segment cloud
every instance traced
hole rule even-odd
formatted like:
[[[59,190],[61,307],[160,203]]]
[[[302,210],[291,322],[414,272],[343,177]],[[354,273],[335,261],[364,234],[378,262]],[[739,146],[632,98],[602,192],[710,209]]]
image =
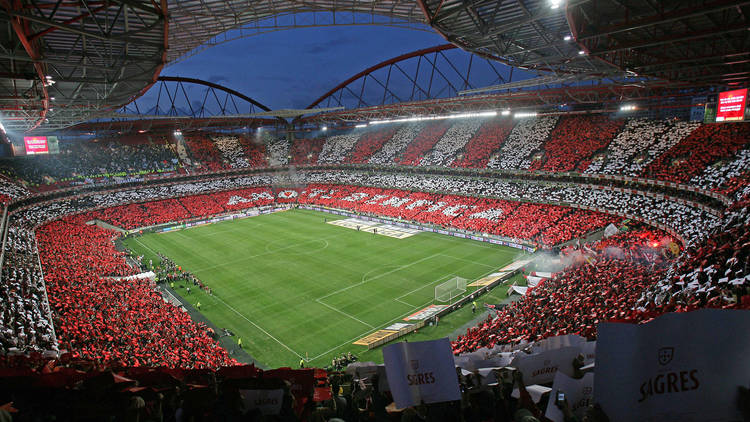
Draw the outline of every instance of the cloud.
[[[209,76],[208,81],[216,84],[220,84],[220,82],[225,81],[229,81],[227,77],[213,74]]]

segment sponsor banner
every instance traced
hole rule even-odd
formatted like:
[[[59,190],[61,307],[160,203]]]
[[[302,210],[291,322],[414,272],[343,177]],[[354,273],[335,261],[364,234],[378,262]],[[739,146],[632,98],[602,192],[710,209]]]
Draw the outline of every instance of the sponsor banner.
[[[563,392],[568,403],[570,410],[579,420],[583,420],[584,414],[588,406],[593,403],[594,373],[587,373],[582,379],[574,379],[558,371],[555,376],[545,415],[549,419],[555,422],[564,422],[565,418],[561,410],[555,404],[558,392]]]
[[[596,351],[595,402],[600,403],[611,421],[655,420],[664,421],[741,420],[742,416],[738,408],[738,386],[747,384],[750,379],[750,366],[746,363],[750,352],[750,338],[747,334],[750,326],[750,312],[743,310],[704,309],[685,313],[667,313],[645,324],[605,323],[599,324]]]
[[[431,305],[427,307],[404,318],[405,321],[414,320],[426,320],[431,318],[435,315],[439,313],[443,310],[449,306],[447,305]]]
[[[283,399],[283,389],[274,389],[270,390],[240,390],[240,391],[245,407],[246,412],[258,408],[263,415],[276,415],[280,412]]]
[[[580,352],[580,347],[565,347],[534,354],[530,354],[520,353],[515,356],[510,366],[514,367],[522,372],[525,385],[540,384],[548,383],[553,381],[556,373],[559,371],[571,376],[573,375],[573,361]]]
[[[489,285],[502,278],[502,274],[495,273],[477,280],[467,285],[467,286],[472,287],[483,287]]]
[[[399,331],[406,328],[413,326],[413,324],[403,323],[395,323],[385,328],[387,330],[392,330]]]
[[[358,340],[353,343],[355,345],[361,345],[365,346],[370,347],[377,344],[382,344],[388,341],[397,337],[399,331],[389,330],[379,330],[364,337]]]
[[[383,354],[389,386],[394,400],[398,408],[404,408],[418,405],[422,403],[435,403],[449,401],[460,400],[461,396],[451,347],[448,337],[436,340],[421,342],[405,342],[397,343],[387,346],[383,350]]]

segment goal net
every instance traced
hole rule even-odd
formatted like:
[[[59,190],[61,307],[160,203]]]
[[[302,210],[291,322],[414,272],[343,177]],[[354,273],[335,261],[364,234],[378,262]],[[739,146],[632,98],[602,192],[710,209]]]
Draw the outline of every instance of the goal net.
[[[459,277],[454,277],[449,280],[440,284],[435,287],[435,301],[440,302],[446,302],[451,303],[455,298],[459,297],[465,293],[467,289],[467,279]]]

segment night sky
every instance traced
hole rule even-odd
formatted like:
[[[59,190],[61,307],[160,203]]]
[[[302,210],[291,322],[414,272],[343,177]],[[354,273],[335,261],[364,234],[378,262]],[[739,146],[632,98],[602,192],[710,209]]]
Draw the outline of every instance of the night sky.
[[[436,32],[374,26],[293,29],[254,36],[212,47],[182,61],[168,66],[162,71],[162,75],[191,77],[210,81],[240,91],[273,109],[284,108],[303,108],[345,79],[366,68],[393,57],[416,50],[446,43]]]

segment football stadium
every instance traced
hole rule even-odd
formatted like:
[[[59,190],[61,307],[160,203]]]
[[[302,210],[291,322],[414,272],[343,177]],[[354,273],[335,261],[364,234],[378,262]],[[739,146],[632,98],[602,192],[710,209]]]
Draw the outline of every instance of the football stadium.
[[[0,60],[0,236],[0,420],[217,421],[750,421],[750,159],[750,3],[741,1],[493,0],[196,1],[192,0],[4,0]]]

